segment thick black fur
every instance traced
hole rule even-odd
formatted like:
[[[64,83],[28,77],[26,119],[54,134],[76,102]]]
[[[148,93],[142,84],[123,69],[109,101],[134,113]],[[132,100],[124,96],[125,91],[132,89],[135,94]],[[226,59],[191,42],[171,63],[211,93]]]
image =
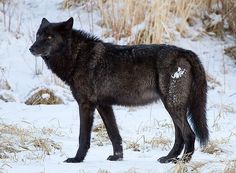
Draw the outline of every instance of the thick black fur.
[[[35,42],[30,49],[31,53],[36,56],[41,56],[47,65],[49,69],[70,86],[73,95],[79,105],[80,121],[79,148],[74,158],[69,158],[64,162],[81,162],[83,161],[90,146],[90,140],[94,111],[97,109],[103,120],[113,146],[113,155],[109,156],[107,160],[121,160],[123,156],[122,140],[118,130],[112,107],[114,105],[134,106],[143,105],[153,102],[159,99],[162,100],[173,121],[175,129],[175,143],[168,155],[159,159],[161,163],[173,162],[177,160],[177,156],[184,150],[183,161],[189,161],[194,151],[195,134],[198,138],[201,145],[205,145],[208,140],[208,131],[206,117],[206,99],[207,87],[205,73],[204,69],[197,55],[191,51],[168,45],[142,45],[124,46],[107,43],[80,30],[76,30],[72,29],[73,23],[73,17],[64,22],[56,23],[51,23],[44,18],[37,32],[37,37]],[[194,132],[193,132],[187,120],[189,116]]]

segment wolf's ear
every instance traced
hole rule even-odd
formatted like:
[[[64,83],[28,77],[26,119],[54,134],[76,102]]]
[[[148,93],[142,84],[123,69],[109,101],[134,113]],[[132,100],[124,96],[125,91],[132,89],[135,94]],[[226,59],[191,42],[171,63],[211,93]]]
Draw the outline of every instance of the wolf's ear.
[[[50,22],[45,18],[43,18],[41,24],[42,25],[48,24]]]
[[[68,30],[72,30],[73,25],[73,21],[74,21],[73,17],[70,17],[65,23],[65,28]]]

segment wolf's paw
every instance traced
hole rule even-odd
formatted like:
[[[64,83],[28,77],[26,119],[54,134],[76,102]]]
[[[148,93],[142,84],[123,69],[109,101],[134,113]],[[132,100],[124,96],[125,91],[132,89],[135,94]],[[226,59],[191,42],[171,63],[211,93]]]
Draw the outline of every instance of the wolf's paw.
[[[123,160],[123,157],[118,155],[110,155],[107,159],[107,160],[114,161],[119,161]]]
[[[157,160],[161,163],[168,163],[172,162],[173,163],[177,163],[178,160],[180,160],[176,157],[172,158],[172,157],[165,156],[160,158]]]
[[[64,161],[66,163],[78,163],[83,161],[84,160],[79,158],[73,157],[75,158],[69,158]]]

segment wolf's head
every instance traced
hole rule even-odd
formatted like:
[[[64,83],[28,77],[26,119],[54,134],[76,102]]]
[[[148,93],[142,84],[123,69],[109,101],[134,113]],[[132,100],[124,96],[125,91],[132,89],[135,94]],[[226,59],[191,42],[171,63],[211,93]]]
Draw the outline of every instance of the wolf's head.
[[[68,36],[71,34],[73,25],[73,18],[71,18],[64,22],[56,23],[50,23],[47,19],[43,18],[40,26],[37,32],[36,39],[36,40],[33,45],[29,49],[32,54],[36,56],[49,57],[55,55],[64,50],[67,48]]]

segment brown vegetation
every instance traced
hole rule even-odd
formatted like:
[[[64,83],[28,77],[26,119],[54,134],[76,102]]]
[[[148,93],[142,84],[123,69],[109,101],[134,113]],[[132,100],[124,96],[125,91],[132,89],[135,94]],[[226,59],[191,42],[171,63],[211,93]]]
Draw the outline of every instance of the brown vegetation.
[[[54,92],[48,89],[44,88],[40,89],[41,88],[37,88],[31,92],[29,97],[28,98],[25,102],[25,104],[30,105],[34,105],[45,104],[49,105],[54,104],[61,104],[63,103],[62,99],[55,95]]]
[[[108,29],[104,34],[105,37],[110,36],[118,40],[124,38],[128,38],[128,42],[137,44],[140,43],[169,43],[175,40],[175,34],[173,31],[179,32],[182,37],[191,37],[187,29],[196,23],[196,18],[201,19],[206,33],[224,38],[224,34],[227,30],[236,36],[236,1],[232,0],[186,0],[178,1],[174,0],[166,1],[159,0],[151,1],[142,0],[138,1],[134,0],[126,0],[122,1],[116,0],[97,0],[96,2],[102,18],[101,26]],[[68,8],[76,4],[89,2],[86,0],[64,0],[64,5]]]

